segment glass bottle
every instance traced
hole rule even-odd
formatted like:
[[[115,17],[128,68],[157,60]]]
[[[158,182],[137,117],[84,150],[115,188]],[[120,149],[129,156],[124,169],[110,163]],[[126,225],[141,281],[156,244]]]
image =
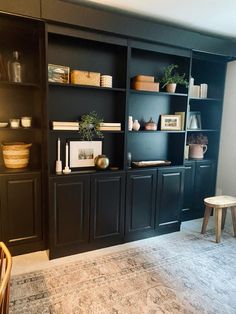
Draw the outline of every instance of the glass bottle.
[[[11,59],[8,63],[9,80],[12,82],[22,82],[22,65],[20,61],[19,54],[19,52],[17,51],[13,51],[13,55],[12,60]]]

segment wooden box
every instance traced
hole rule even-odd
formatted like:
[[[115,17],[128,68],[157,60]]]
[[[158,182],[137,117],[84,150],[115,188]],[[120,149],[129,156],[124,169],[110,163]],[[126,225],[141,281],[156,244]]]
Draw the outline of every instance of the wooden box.
[[[133,89],[138,90],[146,91],[150,91],[159,92],[159,83],[149,82],[141,81],[143,82],[136,81],[134,82],[133,83]]]
[[[72,70],[71,73],[71,83],[74,84],[88,85],[95,86],[100,86],[100,78],[101,74],[96,72],[83,71],[77,70]]]
[[[134,77],[134,81],[137,82],[135,81],[144,82],[153,82],[154,84],[154,76],[140,75],[138,75]]]

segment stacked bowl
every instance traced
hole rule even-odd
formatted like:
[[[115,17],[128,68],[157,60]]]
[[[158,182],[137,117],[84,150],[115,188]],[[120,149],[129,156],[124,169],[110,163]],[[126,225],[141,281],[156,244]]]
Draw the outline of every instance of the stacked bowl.
[[[101,75],[101,87],[105,87],[112,88],[112,76],[108,75]]]

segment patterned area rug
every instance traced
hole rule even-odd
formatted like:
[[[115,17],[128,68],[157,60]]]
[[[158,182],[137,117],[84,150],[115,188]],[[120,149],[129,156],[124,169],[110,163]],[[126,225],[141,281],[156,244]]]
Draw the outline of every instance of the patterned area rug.
[[[28,313],[32,314],[47,313],[65,314],[76,313],[90,314],[101,313],[150,314],[159,313],[170,314],[184,313],[188,314],[193,313],[231,314],[236,313],[236,239],[224,231],[222,242],[218,244],[214,243],[214,232],[209,231],[206,235],[176,233],[166,236],[161,236],[146,240],[136,247],[82,261],[72,262],[43,270],[13,277],[11,285],[11,292],[10,313]]]

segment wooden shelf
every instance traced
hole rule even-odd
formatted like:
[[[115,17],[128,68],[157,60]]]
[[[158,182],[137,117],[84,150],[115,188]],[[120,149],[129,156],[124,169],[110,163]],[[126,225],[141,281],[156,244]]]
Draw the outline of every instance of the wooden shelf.
[[[189,129],[188,128],[187,132],[217,132],[221,131],[217,129],[191,129],[193,130]]]
[[[168,96],[187,97],[187,93],[176,93],[160,92],[156,92],[146,91],[142,91],[131,89],[130,88],[130,93],[135,94],[151,95],[162,96]]]
[[[113,173],[122,172],[125,170],[121,168],[113,170],[109,168],[104,170],[98,170],[94,168],[96,167],[91,167],[91,169],[78,168],[75,170],[71,169],[71,172],[69,174],[59,173],[61,174],[51,173],[50,176],[52,178],[65,177],[82,174],[96,174]]]
[[[18,83],[6,81],[0,81],[0,86],[13,87],[17,86],[22,87],[29,87],[40,88],[40,85],[35,83],[26,83],[28,82]]]
[[[127,90],[124,88],[119,88],[113,87],[111,88],[98,86],[82,85],[73,84],[67,83],[60,83],[48,82],[49,86],[54,87],[62,87],[82,89],[87,89],[102,90],[111,91],[120,92],[124,92]]]
[[[38,129],[34,127],[25,128],[23,127],[14,128],[8,127],[0,127],[0,131],[4,131],[3,130],[7,131],[11,130],[9,131],[32,131]],[[39,128],[38,128],[39,130],[41,129]]]
[[[180,133],[182,134],[186,132],[184,130],[178,131],[180,130],[175,130],[171,131],[173,130],[166,131],[168,130],[164,131],[159,130],[155,131],[151,131],[142,130],[138,131],[129,131],[129,133]]]
[[[223,100],[219,98],[189,98],[190,102],[192,101],[196,102],[194,101],[205,102],[217,102],[215,101],[220,102]]]
[[[40,173],[41,171],[41,169],[39,168],[32,168],[28,167],[30,168],[13,169],[7,168],[3,166],[1,166],[0,169],[0,175],[13,174],[18,174],[35,173]]]
[[[79,130],[50,130],[50,132],[64,132],[62,133],[66,132],[69,133],[67,132],[71,133],[69,132],[75,133],[77,132],[78,134]],[[105,134],[112,133],[124,134],[124,131],[120,130],[122,131],[112,131],[114,130],[109,131],[105,130],[107,131],[100,131]]]

